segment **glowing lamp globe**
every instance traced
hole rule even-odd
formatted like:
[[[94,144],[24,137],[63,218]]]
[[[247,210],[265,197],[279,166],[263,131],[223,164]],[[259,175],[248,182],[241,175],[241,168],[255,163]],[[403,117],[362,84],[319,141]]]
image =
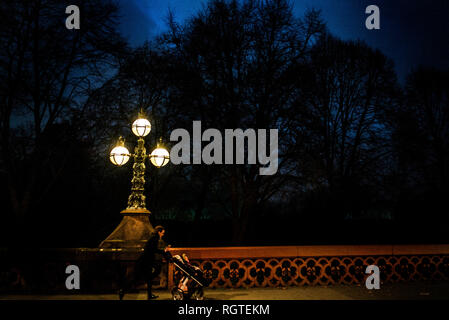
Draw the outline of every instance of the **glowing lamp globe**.
[[[153,165],[159,168],[166,165],[169,161],[169,154],[167,150],[160,147],[153,150],[150,156],[150,160]]]
[[[147,119],[143,118],[138,118],[140,119],[135,120],[132,125],[132,131],[136,136],[140,137],[144,137],[148,135],[150,133],[151,129],[151,125],[149,121]]]
[[[113,148],[110,153],[110,160],[114,165],[121,166],[127,163],[130,157],[130,154],[128,150],[124,145],[124,138],[120,137],[116,147]]]

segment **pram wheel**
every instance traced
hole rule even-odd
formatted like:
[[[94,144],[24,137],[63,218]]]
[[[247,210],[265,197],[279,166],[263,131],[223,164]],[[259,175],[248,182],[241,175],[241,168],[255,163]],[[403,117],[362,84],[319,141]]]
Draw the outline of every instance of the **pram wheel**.
[[[175,300],[183,300],[184,298],[184,294],[182,290],[176,287],[172,289],[172,299]]]
[[[204,300],[204,292],[202,287],[198,288],[194,291],[194,292],[191,297],[191,299],[196,300]]]

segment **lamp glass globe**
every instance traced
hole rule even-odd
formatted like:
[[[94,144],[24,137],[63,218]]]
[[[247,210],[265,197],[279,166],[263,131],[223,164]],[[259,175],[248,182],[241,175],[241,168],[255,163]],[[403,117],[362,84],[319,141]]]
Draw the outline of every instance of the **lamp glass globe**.
[[[150,133],[151,129],[151,125],[149,121],[147,119],[143,118],[138,118],[140,119],[135,120],[132,125],[132,131],[136,136],[140,137],[144,137],[148,135]]]
[[[159,168],[166,165],[169,161],[169,154],[167,150],[163,148],[157,148],[155,149],[154,149],[150,156],[150,160],[153,165]]]
[[[118,146],[114,148],[113,148],[110,154],[110,160],[114,165],[121,166],[127,163],[130,157],[130,156],[129,152],[127,148],[123,146]]]

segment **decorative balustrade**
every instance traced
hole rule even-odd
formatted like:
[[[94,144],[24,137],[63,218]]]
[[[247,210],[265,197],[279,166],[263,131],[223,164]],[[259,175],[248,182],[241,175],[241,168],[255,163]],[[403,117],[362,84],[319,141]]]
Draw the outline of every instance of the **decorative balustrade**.
[[[367,276],[365,272],[367,266],[373,264],[379,266],[382,283],[403,281],[426,280],[449,280],[449,245],[377,245],[373,246],[361,245],[359,246],[297,246],[275,247],[227,247],[205,248],[173,248],[172,255],[186,253],[192,262],[202,269],[212,288],[221,287],[229,288],[348,284],[363,284]],[[67,292],[65,285],[66,274],[65,269],[68,264],[75,264],[81,269],[81,292],[114,292],[118,287],[118,283],[133,272],[135,262],[141,253],[137,250],[119,250],[90,248],[67,248],[65,249],[42,249],[35,251],[0,250],[0,293],[23,292],[33,292],[46,293]],[[175,280],[181,274],[169,263],[168,274],[168,288],[172,287]]]
[[[360,246],[299,246],[277,247],[242,247],[198,248],[177,248],[172,251],[173,255],[184,253],[188,255],[191,262],[201,268],[211,288],[220,287],[230,288],[251,287],[265,287],[315,285],[351,284],[363,284],[367,276],[365,272],[367,265],[377,265],[380,270],[381,282],[386,283],[402,281],[429,280],[449,280],[449,245],[380,245],[372,246],[362,245]],[[171,263],[168,270],[169,288],[182,275]]]

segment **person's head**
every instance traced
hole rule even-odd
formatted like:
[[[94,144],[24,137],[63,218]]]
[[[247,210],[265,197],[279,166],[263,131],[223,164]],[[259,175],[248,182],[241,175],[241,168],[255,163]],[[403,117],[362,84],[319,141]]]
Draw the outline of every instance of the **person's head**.
[[[157,233],[158,234],[160,239],[162,239],[163,235],[164,237],[165,232],[165,228],[162,226],[159,225],[154,228],[155,229],[155,233]]]

